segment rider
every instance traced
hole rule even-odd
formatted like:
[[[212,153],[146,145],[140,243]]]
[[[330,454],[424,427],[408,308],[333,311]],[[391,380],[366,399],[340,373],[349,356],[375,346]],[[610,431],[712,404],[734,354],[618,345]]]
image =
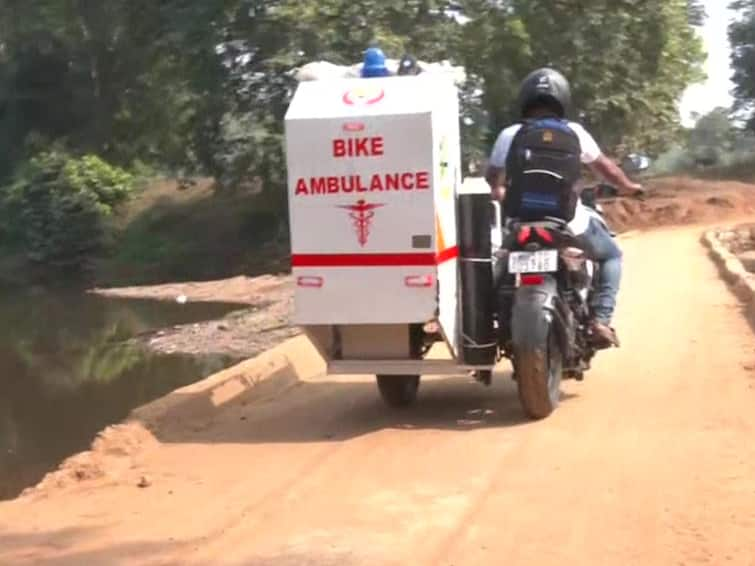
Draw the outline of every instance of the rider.
[[[370,47],[365,51],[361,75],[364,78],[388,77],[390,74],[386,66],[386,57],[382,50],[378,47]]]
[[[614,345],[619,345],[614,329],[610,326],[620,285],[622,266],[622,253],[606,227],[597,219],[591,216],[586,207],[579,200],[573,220],[569,224],[571,231],[580,238],[594,259],[600,263],[599,278],[592,308],[593,312],[592,332],[604,342]],[[529,74],[521,84],[518,104],[522,119],[549,117],[565,119],[571,104],[571,94],[569,82],[561,73],[549,68],[542,68]],[[567,122],[569,126],[579,139],[581,150],[581,161],[594,172],[618,187],[620,195],[634,195],[645,193],[642,186],[631,181],[613,161],[603,154],[595,140],[579,123]],[[491,188],[493,199],[504,200],[506,183],[505,168],[511,143],[522,124],[515,124],[503,130],[495,143],[489,161],[486,178]]]

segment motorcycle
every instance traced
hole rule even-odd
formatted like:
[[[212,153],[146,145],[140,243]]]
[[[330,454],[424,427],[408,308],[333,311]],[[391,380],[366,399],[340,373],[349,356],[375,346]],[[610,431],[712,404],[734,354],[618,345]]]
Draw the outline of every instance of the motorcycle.
[[[561,379],[583,380],[597,351],[612,347],[591,332],[591,304],[600,269],[599,263],[593,260],[564,220],[548,217],[536,222],[521,222],[513,219],[502,227],[500,203],[493,201],[492,225],[494,282],[499,355],[511,360],[522,406],[530,417],[537,419],[548,417],[559,404]],[[618,196],[618,190],[609,184],[602,183],[582,189],[580,197],[590,216],[600,222],[612,236],[616,235],[607,225],[598,198]],[[630,154],[622,165],[625,172],[636,175],[648,170],[651,161],[644,155]],[[642,192],[637,198],[645,198]]]
[[[496,291],[496,322],[500,355],[511,360],[522,406],[529,416],[536,419],[548,417],[558,405],[562,379],[583,380],[597,351],[610,346],[592,334],[590,329],[591,311],[590,306],[600,265],[591,259],[564,220],[548,217],[532,222],[511,221],[504,227],[500,225],[500,206],[494,201],[493,239],[501,243],[494,249],[494,283]],[[592,188],[584,190],[581,197],[591,216],[608,228],[596,198],[596,191]]]

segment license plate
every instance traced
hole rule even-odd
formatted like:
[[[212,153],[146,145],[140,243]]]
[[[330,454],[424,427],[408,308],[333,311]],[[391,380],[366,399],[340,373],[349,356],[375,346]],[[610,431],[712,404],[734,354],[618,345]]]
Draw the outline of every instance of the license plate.
[[[533,252],[511,252],[509,255],[509,273],[515,274],[528,273],[545,273],[556,272],[558,268],[558,254],[557,250],[544,250]]]

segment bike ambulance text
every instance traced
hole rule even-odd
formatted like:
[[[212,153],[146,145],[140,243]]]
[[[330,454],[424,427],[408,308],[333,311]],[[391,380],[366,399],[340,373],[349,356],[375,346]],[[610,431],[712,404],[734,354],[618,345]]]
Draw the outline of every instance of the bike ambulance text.
[[[301,178],[296,181],[295,196],[305,196],[323,194],[354,193],[397,191],[426,190],[430,189],[430,173],[426,171],[404,171],[406,172],[379,173],[371,176],[353,175],[338,175]],[[332,155],[334,159],[357,158],[381,158],[384,154],[385,145],[383,136],[343,138],[332,140]]]

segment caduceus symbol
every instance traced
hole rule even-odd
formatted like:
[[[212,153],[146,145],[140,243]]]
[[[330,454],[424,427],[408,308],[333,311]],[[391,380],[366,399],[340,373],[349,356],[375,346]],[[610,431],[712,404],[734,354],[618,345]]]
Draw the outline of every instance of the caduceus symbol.
[[[374,210],[384,206],[383,204],[369,204],[364,200],[359,200],[353,205],[341,205],[337,207],[350,211],[349,217],[353,220],[353,224],[355,229],[360,246],[364,247],[368,240],[373,217],[375,216]]]

